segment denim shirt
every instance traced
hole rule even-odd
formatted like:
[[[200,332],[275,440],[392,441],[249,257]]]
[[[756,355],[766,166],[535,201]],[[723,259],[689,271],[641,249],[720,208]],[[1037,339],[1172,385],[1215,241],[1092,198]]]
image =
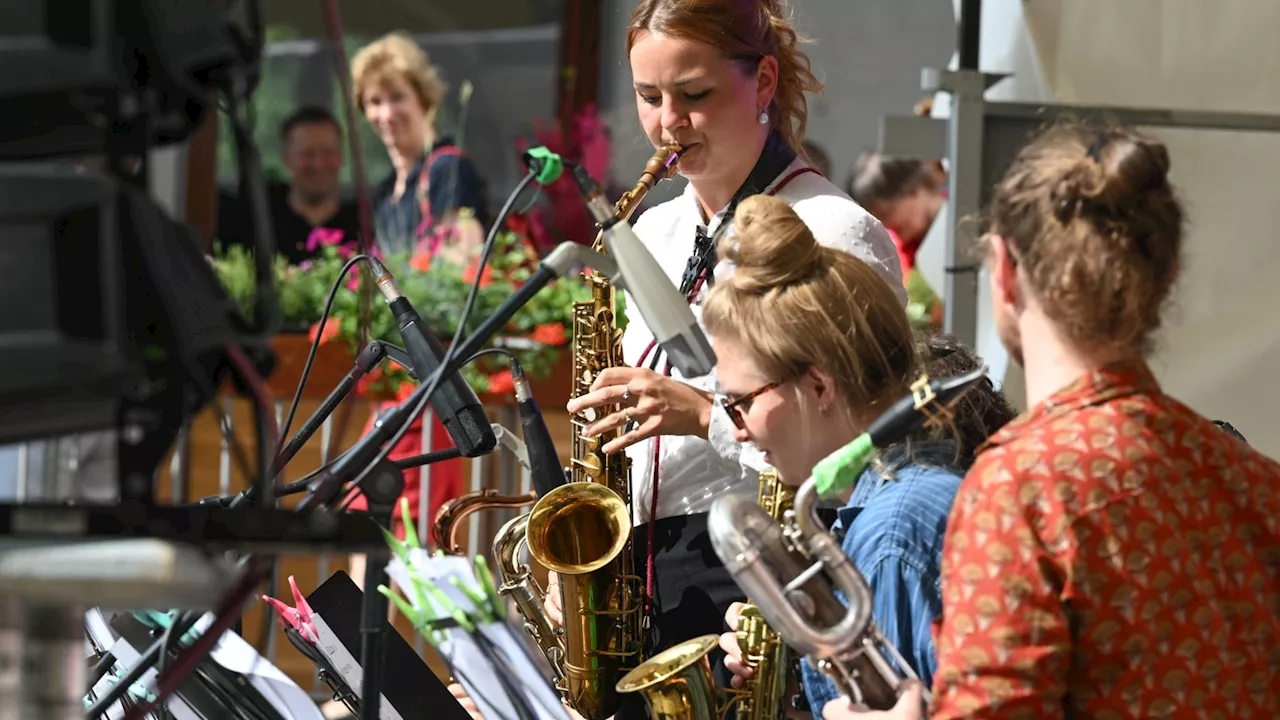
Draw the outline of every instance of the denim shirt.
[[[954,444],[937,442],[914,445],[912,459],[894,470],[888,479],[875,467],[869,467],[861,475],[847,504],[839,510],[833,532],[843,531],[842,549],[866,579],[873,594],[873,618],[888,643],[895,646],[929,688],[937,662],[931,635],[931,622],[942,613],[940,571],[941,553],[947,520],[964,472],[947,466],[953,464]],[[813,714],[819,717],[826,702],[841,696],[834,683],[806,659],[801,664],[802,683]],[[901,447],[890,449],[883,457],[892,465],[894,455],[901,457]]]

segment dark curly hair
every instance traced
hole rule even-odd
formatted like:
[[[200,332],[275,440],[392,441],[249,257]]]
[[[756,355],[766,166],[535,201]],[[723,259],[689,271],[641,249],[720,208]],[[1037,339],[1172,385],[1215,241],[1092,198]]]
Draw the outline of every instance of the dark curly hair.
[[[956,464],[966,468],[971,464],[978,449],[991,435],[1017,416],[1015,409],[988,378],[984,378],[978,385],[965,394],[953,409],[955,427],[921,430],[917,440],[954,440],[957,446]],[[936,330],[926,330],[917,332],[918,353],[926,373],[931,377],[945,377],[961,375],[981,367],[985,364],[974,352],[953,336]]]

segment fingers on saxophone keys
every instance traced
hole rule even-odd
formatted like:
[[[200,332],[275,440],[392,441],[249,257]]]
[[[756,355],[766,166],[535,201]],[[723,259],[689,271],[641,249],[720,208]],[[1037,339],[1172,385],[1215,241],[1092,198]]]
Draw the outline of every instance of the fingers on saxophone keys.
[[[613,413],[596,422],[587,425],[582,432],[583,439],[592,440],[606,432],[621,428],[626,432],[630,431],[636,423],[633,417],[634,412],[633,408],[624,408],[619,412]]]

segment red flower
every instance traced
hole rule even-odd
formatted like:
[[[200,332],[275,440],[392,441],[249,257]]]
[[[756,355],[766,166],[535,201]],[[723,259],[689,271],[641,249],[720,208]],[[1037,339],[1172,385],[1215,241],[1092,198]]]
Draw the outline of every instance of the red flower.
[[[464,270],[462,274],[462,279],[464,283],[471,284],[475,282],[477,269],[477,261],[472,261]],[[493,267],[486,265],[480,280],[479,286],[483,288],[489,285],[494,281],[493,274]]]
[[[374,367],[371,371],[360,378],[356,384],[356,390],[357,394],[364,396],[370,395],[374,385],[381,381],[383,377],[383,371],[381,367]]]
[[[401,381],[396,391],[396,401],[403,404],[415,390],[416,388],[415,384],[411,382]]]
[[[430,253],[426,252],[417,252],[410,258],[410,267],[414,270],[421,272],[426,272],[430,269],[432,262],[432,257]]]
[[[527,237],[530,227],[530,220],[526,215],[519,213],[512,213],[509,217],[506,224],[507,229],[516,234],[522,237]]]
[[[309,339],[313,344],[317,344],[317,336],[319,336],[319,344],[322,345],[332,340],[338,336],[340,331],[340,320],[333,317],[328,317],[322,329],[318,323],[313,324],[309,333]]]
[[[552,347],[558,347],[564,345],[567,341],[567,334],[563,325],[554,323],[549,323],[536,326],[531,334],[531,338],[535,341],[544,345]]]
[[[503,370],[494,373],[488,376],[488,382],[489,386],[488,391],[491,394],[504,394],[513,392],[514,388],[513,379],[510,370]]]

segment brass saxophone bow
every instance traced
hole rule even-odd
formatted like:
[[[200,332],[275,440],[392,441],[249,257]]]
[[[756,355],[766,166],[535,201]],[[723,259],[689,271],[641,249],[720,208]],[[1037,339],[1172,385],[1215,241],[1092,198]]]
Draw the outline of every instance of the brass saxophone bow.
[[[441,504],[433,521],[432,528],[432,535],[437,548],[450,555],[461,555],[466,554],[457,537],[462,519],[480,510],[504,508],[518,508],[532,505],[537,499],[536,493],[532,492],[520,495],[510,496],[499,495],[494,489],[481,489],[449,500]]]
[[[619,682],[618,691],[622,693],[641,692],[654,720],[706,720],[725,717],[736,706],[738,720],[776,720],[784,716],[791,655],[777,632],[771,628],[757,606],[747,605],[739,616],[736,632],[744,663],[756,670],[740,689],[720,688],[715,685],[707,655],[717,645],[718,637],[714,634],[697,637],[679,644],[643,663]],[[793,505],[796,488],[781,484],[775,470],[761,473],[757,504],[759,509],[779,524]]]
[[[557,686],[567,703],[589,720],[611,716],[619,704],[615,687],[619,676],[642,660],[642,588],[634,567],[631,538],[630,465],[624,453],[605,455],[599,448],[622,433],[620,429],[591,438],[583,437],[583,429],[596,419],[617,410],[617,406],[588,410],[571,418],[573,437],[570,482],[542,496],[527,516],[508,522],[495,537],[494,545],[502,593],[511,597],[524,618],[526,628],[554,668]],[[617,325],[615,288],[605,275],[589,270],[583,277],[591,291],[591,300],[573,306],[572,348],[573,398],[588,393],[595,378],[605,369],[624,365],[621,346],[622,334]],[[616,216],[628,220],[654,185],[673,176],[682,147],[665,145],[649,161],[637,184],[614,204]],[[543,610],[544,594],[519,556],[522,544],[537,563],[558,574],[564,625],[557,629]],[[597,236],[593,250],[604,252],[602,236]]]
[[[885,639],[872,618],[873,595],[867,581],[815,515],[819,499],[836,495],[851,487],[879,450],[900,441],[926,421],[935,422],[950,415],[950,408],[987,373],[984,367],[963,376],[931,381],[925,375],[912,385],[912,393],[895,404],[858,438],[818,463],[796,494],[793,507],[780,524],[756,505],[736,496],[723,496],[714,503],[708,519],[709,534],[716,553],[786,644],[804,655],[833,680],[843,694],[875,711],[894,707],[906,681],[918,677],[896,648]],[[844,597],[847,607],[836,594],[837,588]]]

